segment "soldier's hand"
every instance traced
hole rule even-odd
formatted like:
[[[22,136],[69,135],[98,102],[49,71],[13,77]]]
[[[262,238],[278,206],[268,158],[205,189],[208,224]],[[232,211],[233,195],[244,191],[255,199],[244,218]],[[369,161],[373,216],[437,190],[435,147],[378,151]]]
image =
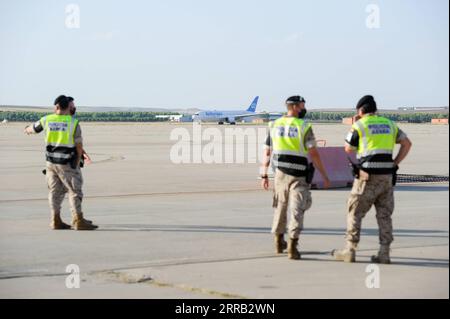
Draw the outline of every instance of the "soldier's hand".
[[[88,165],[92,163],[92,161],[90,157],[87,153],[83,153],[83,157],[86,165],[87,163]]]
[[[331,185],[331,183],[329,179],[330,178],[324,178],[324,189],[329,189]]]
[[[269,179],[267,178],[263,178],[261,181],[262,188],[265,190],[268,190],[269,188]]]

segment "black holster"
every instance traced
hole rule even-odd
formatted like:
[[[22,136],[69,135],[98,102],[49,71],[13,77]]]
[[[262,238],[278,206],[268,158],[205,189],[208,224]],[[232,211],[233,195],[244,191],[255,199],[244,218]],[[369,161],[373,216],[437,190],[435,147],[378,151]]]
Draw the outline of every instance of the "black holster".
[[[315,172],[315,168],[313,164],[314,163],[309,163],[308,166],[306,173],[306,182],[309,184],[311,184],[313,180]]]
[[[72,169],[76,169],[77,167],[77,156],[76,152],[72,153],[71,152],[71,157],[69,161],[69,164]]]
[[[352,167],[352,172],[353,176],[357,179],[359,179],[360,175],[360,167],[359,165],[354,163],[350,161],[351,169]]]
[[[392,176],[392,185],[395,186],[396,186],[397,182],[398,174],[399,166],[395,166]]]

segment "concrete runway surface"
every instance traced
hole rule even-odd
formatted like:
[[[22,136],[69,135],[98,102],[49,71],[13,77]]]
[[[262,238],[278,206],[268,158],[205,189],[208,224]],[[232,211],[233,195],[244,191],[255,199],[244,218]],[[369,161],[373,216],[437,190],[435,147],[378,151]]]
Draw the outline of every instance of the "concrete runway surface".
[[[101,228],[94,232],[50,231],[46,183],[41,171],[44,167],[43,136],[25,136],[22,132],[25,123],[9,123],[0,127],[0,298],[449,298],[449,202],[448,183],[397,185],[396,210],[394,215],[395,237],[392,253],[393,264],[380,266],[374,273],[370,266],[370,256],[378,249],[378,231],[373,209],[364,220],[362,238],[355,265],[332,261],[330,250],[343,247],[346,218],[346,200],[350,190],[313,191],[313,207],[305,216],[305,230],[300,238],[301,261],[289,261],[286,255],[274,255],[270,228],[272,216],[271,193],[260,190],[258,164],[172,164],[169,155],[174,142],[169,139],[171,131],[176,128],[193,129],[190,125],[161,124],[81,123],[86,147],[95,163],[83,169],[85,184],[84,210],[86,217],[95,221]],[[399,124],[413,141],[413,149],[399,173],[448,175],[449,159],[449,126]],[[349,126],[316,124],[314,128],[317,139],[326,139],[329,146],[342,145]],[[81,279],[80,288],[67,289],[66,284],[66,267],[69,263],[79,265]],[[367,278],[379,271],[379,288],[368,288]],[[64,205],[63,220],[71,221],[67,200]],[[230,127],[207,126],[223,130]]]

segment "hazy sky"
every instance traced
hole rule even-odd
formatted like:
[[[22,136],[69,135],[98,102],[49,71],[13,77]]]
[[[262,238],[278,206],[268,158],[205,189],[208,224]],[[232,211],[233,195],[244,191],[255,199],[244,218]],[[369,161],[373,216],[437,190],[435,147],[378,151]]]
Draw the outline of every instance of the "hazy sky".
[[[129,106],[183,108],[193,107],[206,108],[240,109],[248,106],[255,95],[261,95],[259,110],[283,110],[283,100],[290,95],[301,94],[306,98],[308,107],[352,107],[363,94],[372,93],[383,108],[403,106],[447,106],[449,102],[449,0],[347,0],[343,1],[329,0],[190,0],[114,1],[0,0],[0,104],[27,105],[50,105],[56,96],[63,93],[74,96],[79,106]],[[66,6],[71,3],[79,5],[80,28],[67,28]],[[380,8],[380,28],[368,28],[366,6],[374,3]]]

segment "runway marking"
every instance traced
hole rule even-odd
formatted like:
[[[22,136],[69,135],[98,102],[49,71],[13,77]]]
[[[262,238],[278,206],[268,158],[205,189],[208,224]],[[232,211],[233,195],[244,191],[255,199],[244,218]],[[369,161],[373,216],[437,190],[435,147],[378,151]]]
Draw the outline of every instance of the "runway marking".
[[[196,191],[174,192],[160,192],[138,193],[119,194],[86,196],[83,198],[90,199],[97,199],[120,198],[140,197],[163,196],[170,196],[191,195],[214,194],[226,194],[246,192],[248,193],[253,192],[261,192],[261,189],[259,188],[245,189],[219,190],[204,190]],[[39,201],[48,201],[48,197],[44,198],[36,198],[14,199],[0,199],[0,203],[28,202]],[[435,186],[439,184],[448,185],[448,182],[443,182],[441,181],[439,182],[409,183],[401,183],[397,186],[409,185],[407,186],[413,186],[426,185]],[[339,189],[334,189],[328,190],[328,192],[335,191],[341,191],[346,189],[344,187]],[[106,159],[95,163],[111,161],[110,159]],[[120,156],[120,160],[126,159],[124,156]]]
[[[97,160],[96,161],[92,161],[92,165],[111,162],[112,162],[124,160],[127,158],[123,155],[113,155],[96,153],[92,153],[89,155],[94,156],[109,156],[105,159]],[[6,166],[0,167],[0,169],[6,170],[15,169],[21,169],[36,168],[40,168],[44,169],[46,165],[45,163],[41,165],[35,165],[15,166]]]
[[[262,259],[277,258],[286,257],[286,254],[265,254],[244,256],[241,257],[227,258],[195,259],[191,259],[168,261],[153,262],[145,264],[144,263],[139,265],[124,267],[120,267],[111,270],[116,271],[155,267],[182,266],[187,265],[204,264],[213,263],[230,262],[252,260]],[[444,247],[450,245],[447,243],[440,244],[417,246],[397,246],[392,249],[395,249],[429,248],[432,247]],[[302,255],[322,255],[326,256],[331,255],[331,251],[301,251]],[[375,251],[379,248],[369,248],[367,249],[363,249],[357,250],[360,252],[366,252]]]
[[[260,187],[252,189],[244,189],[222,190],[203,190],[197,191],[175,192],[160,192],[138,193],[120,194],[106,195],[102,195],[86,196],[83,198],[90,199],[97,199],[120,198],[140,197],[157,196],[168,196],[191,195],[214,194],[226,194],[246,192],[248,193],[253,192],[261,192]],[[38,201],[48,201],[48,198],[28,198],[24,199],[8,199],[0,200],[0,203],[27,202]],[[445,184],[449,184],[444,182],[439,182],[433,183],[418,183],[414,185],[421,185],[426,184],[430,185]],[[341,191],[344,189],[333,189],[328,191]]]
[[[285,257],[285,254],[270,254],[264,253],[262,254],[256,254],[238,257],[220,258],[207,258],[195,259],[195,258],[180,260],[164,261],[145,263],[137,265],[132,266],[120,267],[111,270],[113,271],[123,271],[127,270],[144,268],[153,267],[181,266],[187,265],[204,264],[214,263],[229,262],[264,259]],[[320,254],[326,254],[329,252],[315,252],[313,253]],[[305,254],[308,254],[308,252],[302,252]],[[309,252],[310,255],[312,252]]]
[[[245,256],[230,258],[206,258],[193,259],[171,260],[143,263],[108,269],[88,271],[88,274],[93,275],[108,272],[113,272],[155,267],[179,266],[190,265],[214,263],[231,262],[252,260],[276,258],[286,258],[286,254],[272,254],[263,253],[259,254],[254,254]],[[67,273],[56,273],[34,272],[27,273],[21,272],[23,273],[18,273],[0,274],[0,280],[40,277],[46,277],[67,276]],[[448,247],[449,243],[444,243],[440,244],[422,245],[396,246],[392,248],[396,250],[401,249],[423,248],[442,247]],[[328,251],[302,251],[302,255],[322,255],[327,256],[331,254],[331,251],[327,250]],[[359,252],[377,251],[378,247],[374,248],[360,249]]]
[[[222,190],[213,190],[209,191],[205,190],[204,191],[170,192],[161,192],[141,193],[119,194],[108,195],[86,196],[83,198],[90,199],[96,199],[121,198],[136,197],[159,196],[169,196],[190,195],[213,194],[235,193],[248,192],[256,192],[256,191],[260,192],[261,190],[259,187],[254,189],[244,189]],[[41,201],[48,201],[48,198],[30,198],[26,199],[12,199],[0,200],[0,203],[20,202]]]

